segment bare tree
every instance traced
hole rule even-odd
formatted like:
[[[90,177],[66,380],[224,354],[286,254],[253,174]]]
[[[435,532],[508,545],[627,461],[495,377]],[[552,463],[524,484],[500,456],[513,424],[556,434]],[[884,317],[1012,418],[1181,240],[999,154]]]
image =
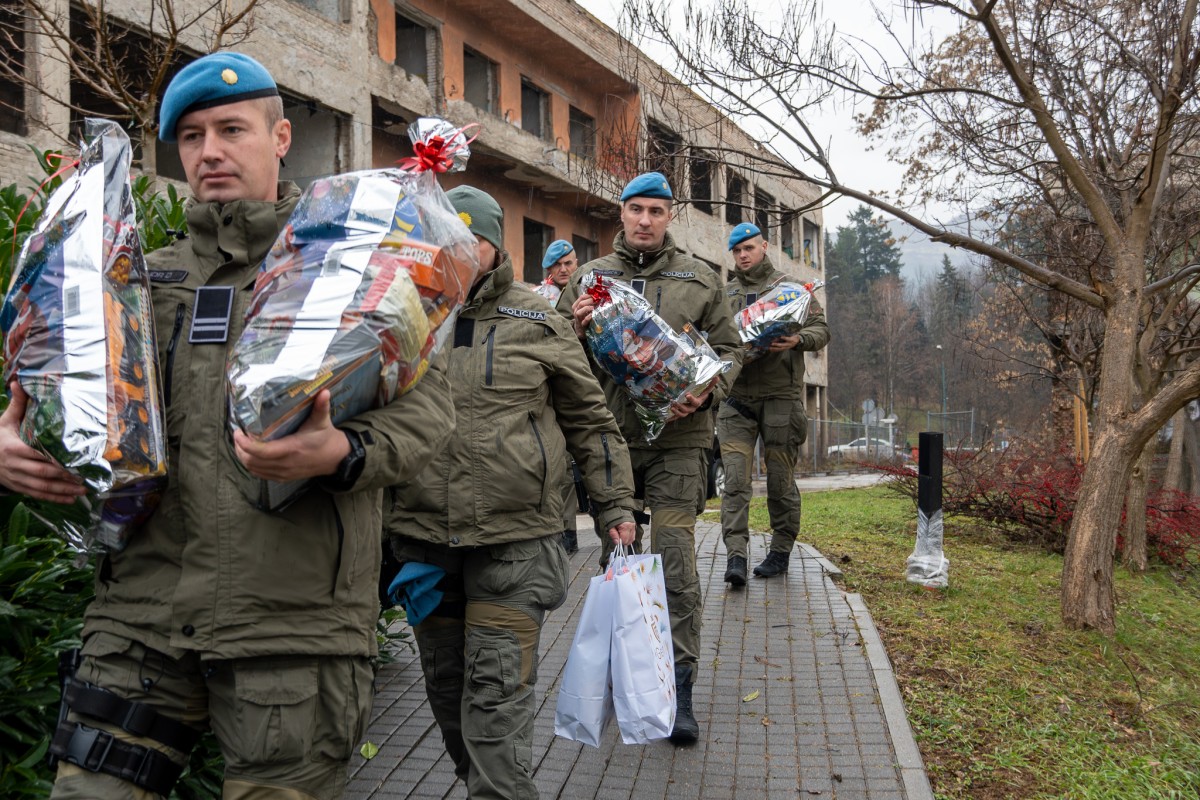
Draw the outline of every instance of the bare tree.
[[[655,0],[625,0],[627,28],[669,49],[680,78],[734,119],[763,133],[764,149],[744,156],[764,171],[810,181],[830,195],[847,195],[904,220],[936,241],[971,250],[1099,313],[1105,330],[1095,397],[1092,454],[1082,481],[1064,562],[1060,606],[1067,625],[1114,632],[1113,555],[1126,484],[1145,445],[1175,412],[1200,393],[1200,360],[1170,368],[1164,357],[1176,332],[1169,324],[1200,276],[1200,265],[1183,261],[1183,231],[1197,232],[1196,202],[1200,136],[1197,0],[1118,0],[1114,3],[1034,0],[903,0],[902,7],[916,16],[893,24],[880,13],[876,22],[904,49],[903,63],[871,64],[875,54],[863,45],[856,50],[820,18],[817,0],[798,0],[764,19],[742,0],[716,0],[710,9],[689,4],[677,21]],[[860,129],[891,143],[893,156],[907,166],[905,186],[893,197],[878,196],[841,182],[827,148],[807,124],[807,116],[834,91],[872,100],[872,111],[860,118]],[[1094,240],[1094,261],[1082,280],[1036,254],[947,228],[922,212],[929,200],[954,200],[995,227],[1021,210],[1039,208],[1063,218],[1073,215]],[[925,12],[948,15],[957,21],[953,34],[936,43],[910,35]],[[1141,368],[1161,376],[1161,380],[1131,379]]]
[[[253,11],[259,0],[208,0],[199,4],[176,0],[149,0],[137,28],[129,19],[110,14],[103,0],[68,5],[40,0],[23,0],[0,27],[0,76],[80,115],[113,117],[125,123],[141,135],[141,168],[154,173],[154,143],[158,128],[158,99],[181,58],[197,51],[207,53],[237,45],[253,34]],[[66,66],[72,81],[91,102],[75,102],[48,87],[28,61],[31,53]]]

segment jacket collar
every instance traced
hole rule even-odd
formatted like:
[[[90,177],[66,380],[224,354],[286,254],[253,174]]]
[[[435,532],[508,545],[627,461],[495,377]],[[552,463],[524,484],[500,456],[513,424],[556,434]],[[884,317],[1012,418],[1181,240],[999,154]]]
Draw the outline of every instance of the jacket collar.
[[[514,268],[509,254],[505,250],[501,255],[500,263],[480,280],[471,291],[467,307],[477,307],[504,294],[514,282]]]
[[[759,285],[768,280],[775,270],[769,256],[765,255],[761,262],[750,269],[745,271],[740,270],[735,267],[734,274],[740,285],[744,288]]]
[[[664,259],[668,261],[674,255],[676,248],[673,238],[668,230],[666,234],[661,248],[654,251],[641,251],[634,248],[626,242],[624,231],[620,231],[613,240],[614,251],[625,261],[630,264],[634,272],[645,272],[652,268],[655,264]]]
[[[224,249],[234,255],[237,261],[244,252],[245,263],[257,265],[266,257],[278,234],[284,227],[300,196],[300,188],[292,182],[281,182],[278,187],[279,198],[276,202],[239,200],[223,204],[188,201],[186,213],[193,250],[198,256],[219,261],[218,249]],[[226,245],[231,243],[241,245],[232,249]]]

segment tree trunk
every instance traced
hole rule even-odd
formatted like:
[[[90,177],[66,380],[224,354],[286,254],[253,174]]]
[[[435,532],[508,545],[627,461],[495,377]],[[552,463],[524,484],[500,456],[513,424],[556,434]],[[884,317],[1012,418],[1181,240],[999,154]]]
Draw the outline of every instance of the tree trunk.
[[[1149,483],[1149,474],[1153,459],[1153,444],[1145,446],[1133,467],[1125,499],[1125,522],[1122,553],[1122,563],[1126,569],[1135,574],[1144,573],[1148,567],[1146,528],[1146,505]]]
[[[1194,421],[1187,419],[1184,424],[1184,460],[1190,472],[1190,480],[1185,480],[1184,487],[1190,494],[1200,497],[1200,421]]]
[[[1172,432],[1166,470],[1163,481],[1163,488],[1178,491],[1185,491],[1183,480],[1183,458],[1185,431],[1188,422],[1186,409],[1180,409],[1172,418]]]
[[[1061,610],[1064,623],[1072,629],[1092,628],[1111,636],[1115,631],[1115,609],[1113,587],[1113,568],[1116,537],[1127,481],[1132,468],[1133,455],[1123,437],[1111,426],[1105,425],[1096,433],[1091,456],[1083,475],[1065,552],[1061,591]]]
[[[1148,435],[1136,446],[1127,428],[1133,404],[1133,375],[1136,357],[1138,309],[1141,302],[1142,269],[1140,248],[1127,247],[1116,260],[1111,303],[1105,310],[1105,339],[1101,356],[1091,456],[1083,473],[1065,552],[1060,599],[1063,623],[1071,629],[1093,628],[1111,637],[1115,632],[1115,608],[1113,586],[1113,560],[1120,515],[1130,474]]]

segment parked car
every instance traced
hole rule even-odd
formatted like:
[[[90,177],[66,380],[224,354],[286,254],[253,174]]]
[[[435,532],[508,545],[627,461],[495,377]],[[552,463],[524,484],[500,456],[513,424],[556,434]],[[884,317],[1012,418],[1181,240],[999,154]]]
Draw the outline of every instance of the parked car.
[[[909,456],[903,449],[895,446],[889,442],[881,439],[860,437],[848,443],[831,446],[827,449],[827,457],[834,460],[877,460],[905,459]]]

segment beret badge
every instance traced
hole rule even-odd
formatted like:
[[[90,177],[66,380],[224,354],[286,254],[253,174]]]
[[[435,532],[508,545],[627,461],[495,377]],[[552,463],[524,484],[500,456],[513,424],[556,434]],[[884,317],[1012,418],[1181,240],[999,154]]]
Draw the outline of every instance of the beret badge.
[[[224,82],[229,85],[235,85],[239,80],[237,73],[232,69],[226,68],[221,72],[221,77]]]

